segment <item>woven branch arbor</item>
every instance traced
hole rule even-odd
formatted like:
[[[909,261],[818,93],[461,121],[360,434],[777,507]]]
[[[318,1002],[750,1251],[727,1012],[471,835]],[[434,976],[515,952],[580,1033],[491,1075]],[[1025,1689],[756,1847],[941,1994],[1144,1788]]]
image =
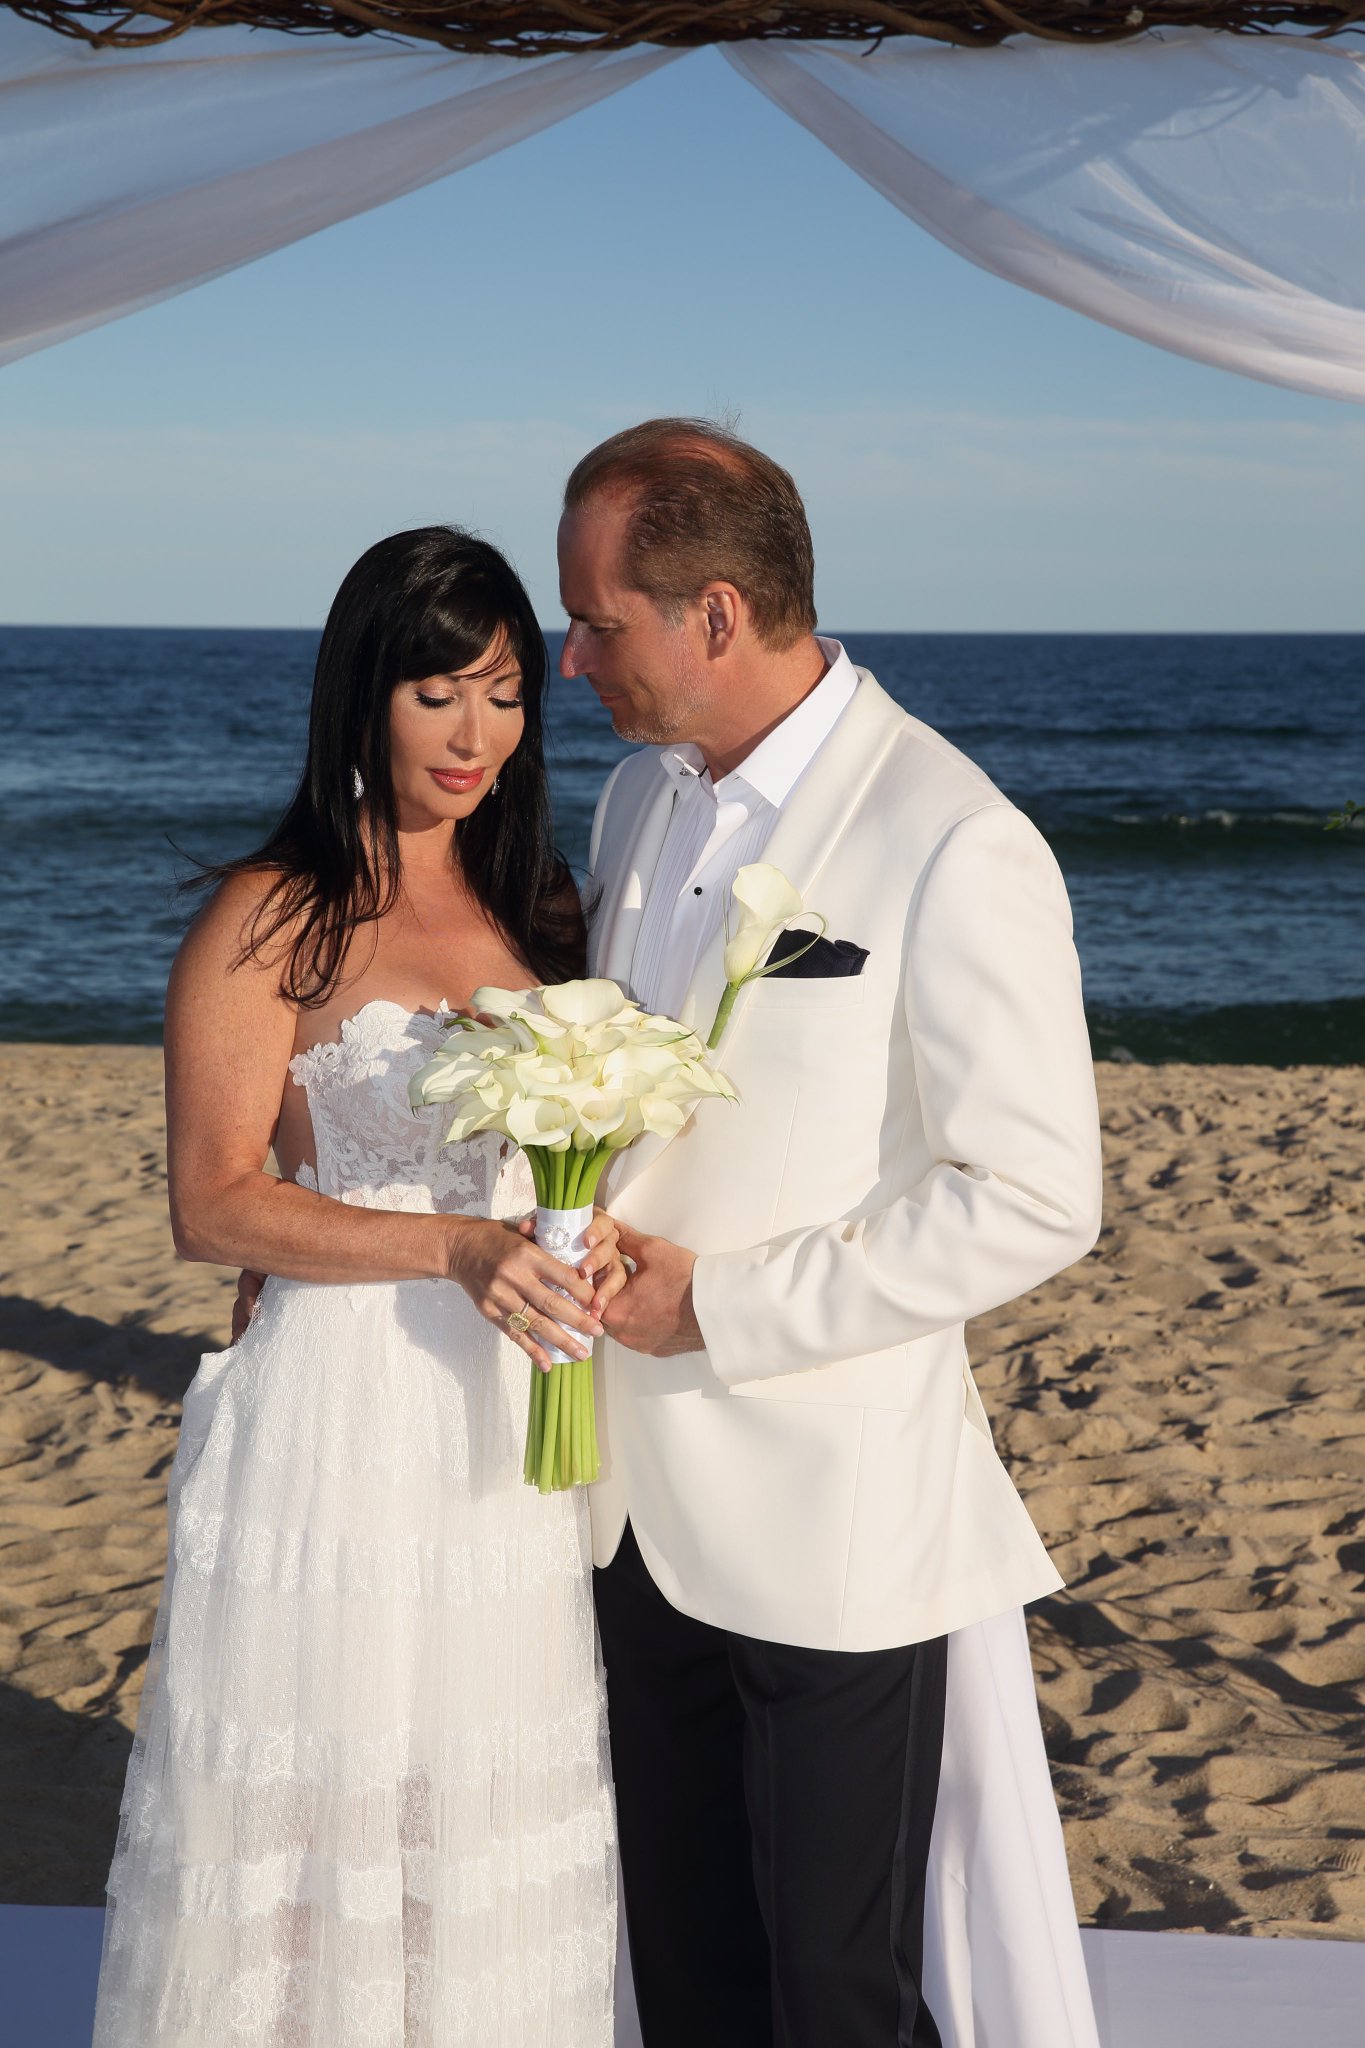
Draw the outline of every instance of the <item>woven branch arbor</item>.
[[[433,42],[456,51],[534,56],[558,52],[616,49],[635,44],[693,46],[741,39],[839,39],[875,43],[887,37],[912,35],[959,46],[990,46],[1019,33],[1072,43],[1120,41],[1155,28],[1202,27],[1248,34],[1290,29],[1323,37],[1365,25],[1365,0],[1325,0],[1297,5],[1294,0],[1015,0],[843,0],[620,0],[125,0],[0,0],[10,11],[97,47],[135,47],[164,42],[194,28],[245,25],[300,34],[387,35]]]

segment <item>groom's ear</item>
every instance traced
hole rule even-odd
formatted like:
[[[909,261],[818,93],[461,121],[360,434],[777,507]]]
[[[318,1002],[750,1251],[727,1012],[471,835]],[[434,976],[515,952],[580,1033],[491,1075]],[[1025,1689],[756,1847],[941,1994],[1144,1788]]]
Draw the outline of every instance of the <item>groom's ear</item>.
[[[744,601],[736,587],[727,583],[718,582],[707,586],[701,594],[700,602],[704,613],[707,655],[712,658],[731,652],[737,643],[742,627],[745,610]]]

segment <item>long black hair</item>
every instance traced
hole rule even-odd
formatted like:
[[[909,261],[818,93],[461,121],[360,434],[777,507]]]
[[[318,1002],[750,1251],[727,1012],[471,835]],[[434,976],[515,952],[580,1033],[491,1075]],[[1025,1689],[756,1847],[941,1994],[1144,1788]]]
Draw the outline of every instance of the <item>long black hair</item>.
[[[353,931],[390,910],[402,885],[389,749],[390,702],[399,683],[468,670],[488,652],[508,653],[520,667],[525,730],[491,792],[456,828],[452,855],[477,903],[542,982],[572,978],[584,972],[585,932],[581,906],[567,864],[553,847],[542,734],[547,652],[526,591],[508,561],[490,544],[455,527],[436,526],[396,534],[371,547],[345,576],[327,618],[316,662],[306,759],[296,792],[268,839],[250,855],[202,870],[190,886],[210,885],[244,872],[276,870],[244,942],[243,958],[256,957],[286,933],[281,987],[301,1007],[319,1006],[337,985]]]

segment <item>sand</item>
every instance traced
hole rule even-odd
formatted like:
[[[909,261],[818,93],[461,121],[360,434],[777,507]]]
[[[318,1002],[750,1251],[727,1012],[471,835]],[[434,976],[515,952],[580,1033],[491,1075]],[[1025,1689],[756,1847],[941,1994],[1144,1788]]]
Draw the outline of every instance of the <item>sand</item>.
[[[1293,1070],[1100,1066],[1108,1167],[1107,1230],[1091,1260],[974,1327],[973,1356],[1002,1449],[1070,1588],[1031,1611],[1035,1664],[1081,1918],[1102,1925],[1365,1937],[1365,1417],[1360,1390],[1365,1269],[1365,1069]],[[176,1262],[165,1217],[159,1055],[149,1048],[0,1047],[0,1138],[6,1193],[0,1236],[0,1903],[99,1903],[164,1557],[164,1491],[182,1393],[200,1352],[224,1341],[232,1277]]]

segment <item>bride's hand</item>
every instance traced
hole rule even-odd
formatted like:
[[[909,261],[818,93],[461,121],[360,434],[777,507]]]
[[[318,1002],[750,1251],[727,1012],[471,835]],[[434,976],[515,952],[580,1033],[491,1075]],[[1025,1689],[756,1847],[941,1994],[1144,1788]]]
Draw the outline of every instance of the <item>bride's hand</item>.
[[[631,1270],[624,1261],[619,1249],[619,1231],[616,1221],[604,1210],[595,1207],[592,1222],[583,1235],[587,1252],[576,1269],[585,1279],[596,1282],[590,1308],[591,1315],[600,1320],[607,1304],[617,1296],[628,1282]],[[534,1216],[527,1216],[517,1225],[522,1235],[533,1239],[536,1225]]]
[[[535,1244],[522,1227],[479,1218],[462,1218],[452,1240],[447,1269],[449,1277],[460,1284],[483,1315],[496,1324],[543,1370],[549,1370],[553,1362],[543,1347],[547,1342],[585,1358],[591,1354],[592,1340],[604,1332],[593,1310],[594,1283]],[[528,1329],[508,1328],[508,1317],[520,1313],[529,1319]]]
[[[619,1232],[615,1220],[602,1209],[595,1209],[593,1222],[585,1233],[584,1241],[589,1250],[577,1269],[584,1277],[596,1283],[590,1312],[600,1320],[606,1307],[621,1291],[628,1281],[629,1273],[619,1250]]]
[[[630,1276],[630,1269],[620,1254],[620,1232],[616,1226],[616,1217],[609,1217],[606,1208],[593,1208],[593,1218],[583,1233],[583,1240],[588,1250],[576,1266],[585,1279],[596,1282],[588,1312],[602,1322],[602,1312],[611,1300],[615,1300]],[[536,1236],[536,1218],[523,1216],[517,1228],[524,1238]]]

